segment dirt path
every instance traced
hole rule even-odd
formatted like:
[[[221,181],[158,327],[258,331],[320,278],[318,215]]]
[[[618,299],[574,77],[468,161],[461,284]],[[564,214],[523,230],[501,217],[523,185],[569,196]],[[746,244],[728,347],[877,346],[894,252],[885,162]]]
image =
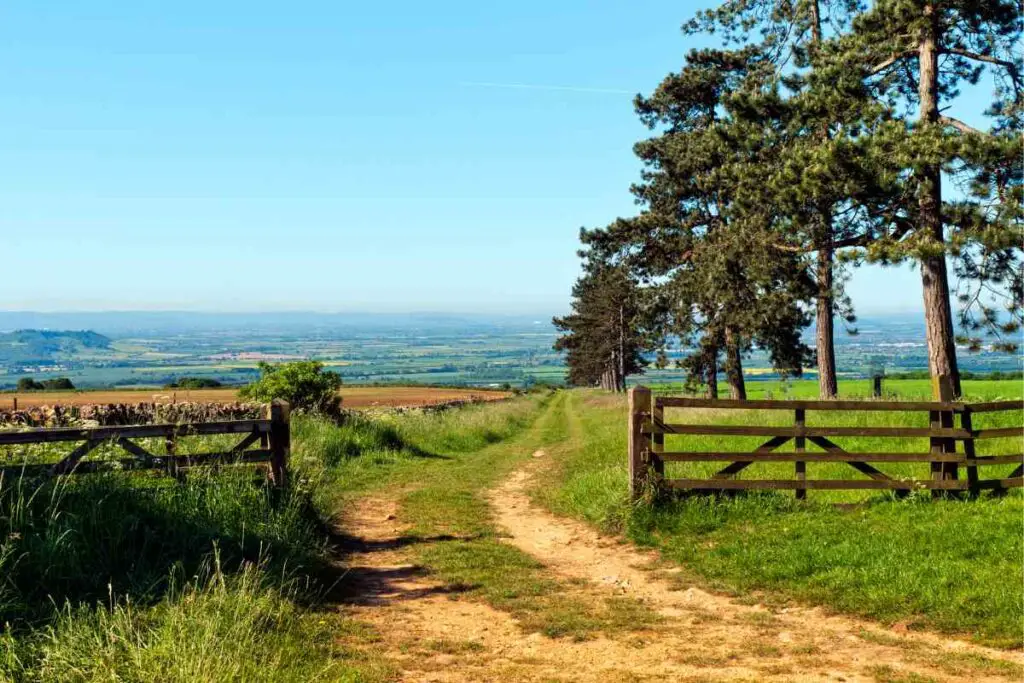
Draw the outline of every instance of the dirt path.
[[[502,539],[534,557],[584,601],[620,596],[636,598],[663,618],[656,625],[616,631],[580,642],[525,632],[511,615],[489,606],[457,586],[446,586],[409,561],[410,544],[452,539],[448,537],[409,540],[402,532],[407,525],[392,497],[364,499],[346,518],[349,598],[343,608],[358,621],[370,624],[379,637],[374,646],[395,666],[402,681],[753,681],[823,681],[921,683],[928,681],[1019,681],[1023,656],[929,635],[904,633],[848,618],[828,616],[818,609],[794,608],[774,611],[689,587],[679,590],[654,555],[597,534],[584,524],[556,517],[532,504],[526,492],[532,476],[551,459],[540,451],[529,463],[487,494],[497,524],[507,535]]]

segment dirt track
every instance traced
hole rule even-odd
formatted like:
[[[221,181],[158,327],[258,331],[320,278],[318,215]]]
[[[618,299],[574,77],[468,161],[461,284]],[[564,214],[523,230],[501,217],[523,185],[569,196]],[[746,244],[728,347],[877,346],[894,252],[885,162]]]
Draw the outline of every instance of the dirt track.
[[[732,681],[1017,681],[1017,672],[1008,665],[1024,665],[1021,653],[1002,652],[928,634],[911,634],[844,617],[828,616],[818,609],[792,608],[775,611],[674,583],[671,571],[658,570],[655,555],[598,535],[582,523],[555,517],[531,503],[526,492],[534,470],[545,465],[546,455],[539,451],[529,466],[515,473],[487,495],[497,524],[508,534],[505,540],[538,559],[552,574],[578,583],[597,596],[632,596],[659,613],[664,620],[655,626],[578,642],[525,633],[511,615],[475,600],[462,597],[409,562],[403,551],[402,530],[408,524],[392,499],[371,497],[355,507],[345,525],[345,533],[357,540],[349,572],[358,601],[349,608],[357,619],[371,623],[381,635],[380,645],[405,681]],[[456,643],[459,648],[427,654],[410,643]]]
[[[158,389],[136,390],[61,392],[37,392],[17,394],[0,394],[0,410],[13,408],[13,400],[16,396],[19,408],[60,405],[76,405],[112,403],[126,403],[186,401],[229,403],[237,400],[237,390],[230,388],[225,389],[179,390]],[[507,392],[489,390],[407,386],[383,387],[342,387],[343,406],[350,408],[421,406],[461,400],[495,400],[507,397]]]

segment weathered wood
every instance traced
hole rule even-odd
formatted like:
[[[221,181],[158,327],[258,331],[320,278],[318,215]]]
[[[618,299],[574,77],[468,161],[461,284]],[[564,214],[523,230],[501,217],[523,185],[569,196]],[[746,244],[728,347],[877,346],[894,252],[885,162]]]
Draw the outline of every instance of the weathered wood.
[[[1024,428],[1020,427],[1006,427],[1004,428],[996,428],[973,430],[970,434],[976,439],[997,438],[1016,437],[1020,437],[1024,436]]]
[[[991,401],[989,402],[983,402],[967,404],[965,407],[969,408],[970,412],[975,414],[980,413],[997,412],[1015,410],[1024,410],[1024,402],[1020,401]]]
[[[192,455],[139,457],[85,461],[80,461],[73,470],[59,473],[55,472],[53,464],[27,464],[20,466],[10,466],[0,467],[0,472],[17,476],[21,475],[32,478],[53,476],[57,474],[82,474],[102,472],[151,470],[168,469],[172,462],[181,469],[216,464],[257,464],[269,462],[271,455],[270,450],[260,449],[241,453],[227,452],[215,452]]]
[[[982,480],[977,483],[977,488],[982,489],[1003,489],[1024,487],[1024,477],[1018,476],[1008,478],[991,480]]]
[[[270,406],[270,437],[271,465],[270,472],[274,484],[279,487],[285,486],[287,482],[288,461],[290,453],[290,407],[287,402],[279,399],[274,399]]]
[[[135,425],[82,428],[32,429],[16,431],[0,431],[0,445],[9,445],[92,440],[100,442],[109,441],[119,437],[130,438],[151,438],[222,434],[238,434],[256,431],[270,431],[270,420],[237,420],[182,424]]]
[[[652,404],[650,390],[642,386],[637,386],[630,389],[628,395],[628,464],[630,495],[632,499],[638,498],[643,488],[643,480],[646,474],[645,461],[650,442],[649,438],[644,432],[644,427]]]
[[[727,466],[712,476],[715,478],[725,478],[732,477],[744,469],[750,466],[755,461],[746,461],[738,460]],[[788,441],[789,437],[774,437],[754,450],[754,454],[764,454],[773,451]]]
[[[660,453],[665,451],[665,435],[662,433],[657,433],[653,435],[651,443],[650,462],[656,474],[663,477],[665,471],[664,462],[660,457]],[[664,424],[664,407],[658,405],[656,401],[651,401],[651,408],[652,422],[655,424]]]
[[[146,459],[150,459],[154,457],[152,453],[124,437],[119,437],[113,441],[124,450],[138,458]]]
[[[965,404],[950,402],[835,400],[743,400],[666,397],[659,396],[656,400],[662,407],[726,409],[755,410],[785,410],[790,411],[798,409],[806,410],[833,411],[918,412],[932,410],[946,410],[961,411]]]
[[[669,479],[664,482],[669,487],[679,489],[707,490],[726,489],[734,490],[793,489],[802,488],[824,490],[863,489],[896,490],[925,489],[961,490],[966,488],[967,482],[956,480],[900,480],[896,479],[882,480],[869,479],[865,480],[815,480],[809,479],[802,482],[794,479],[772,480],[730,479]]]
[[[795,463],[795,475],[798,482],[806,482],[806,460],[797,460]],[[795,411],[794,427],[801,429],[806,427],[806,410],[798,407]],[[795,440],[795,449],[798,455],[804,453],[806,449],[806,438],[802,436],[798,436]],[[797,487],[795,495],[798,500],[806,499],[806,487]]]
[[[849,462],[931,462],[935,456],[929,453],[834,453],[806,452],[780,453],[732,452],[724,451],[698,452],[670,452],[666,451],[658,456],[667,462],[719,462],[723,461],[772,462],[799,462],[797,461],[838,463]],[[967,463],[962,454],[941,455],[942,460],[949,462]],[[1001,464],[1021,461],[1019,456],[998,456],[1001,461],[988,463],[982,462],[978,464]]]
[[[78,446],[67,456],[59,462],[51,466],[54,474],[65,474],[74,470],[82,458],[98,446],[101,442],[93,440],[87,440],[86,442]]]
[[[977,465],[973,463],[967,466],[966,472],[969,490],[973,493],[977,493],[978,473]],[[963,445],[964,454],[967,459],[976,460],[976,453],[975,442],[973,438],[964,440]],[[969,407],[964,412],[960,414],[961,426],[964,431],[973,432],[971,411]]]
[[[776,436],[790,438],[801,436],[808,437],[827,436],[910,437],[934,437],[958,439],[970,438],[971,434],[961,429],[949,428],[887,427],[810,427],[715,425],[665,424],[661,429],[667,434],[723,436]],[[655,429],[647,426],[646,433],[655,433]]]

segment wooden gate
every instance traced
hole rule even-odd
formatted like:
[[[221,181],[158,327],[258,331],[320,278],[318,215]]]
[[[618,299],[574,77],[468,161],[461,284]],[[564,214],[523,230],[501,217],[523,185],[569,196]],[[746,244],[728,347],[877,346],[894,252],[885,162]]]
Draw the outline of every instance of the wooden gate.
[[[660,484],[676,489],[702,491],[749,489],[793,489],[798,498],[804,498],[808,489],[886,489],[904,491],[922,489],[977,492],[984,489],[1002,489],[1024,486],[1024,454],[1020,445],[1024,429],[1018,418],[1013,427],[975,428],[973,421],[975,415],[1023,410],[1024,401],[999,401],[969,404],[951,402],[812,400],[720,400],[656,396],[646,387],[634,387],[629,394],[629,444],[628,449],[631,496],[638,497],[649,475],[656,476]],[[793,414],[793,425],[688,424],[668,423],[665,419],[665,408],[730,410],[787,411]],[[887,413],[927,412],[928,427],[886,426],[807,426],[807,413],[867,411]],[[765,437],[765,441],[751,451],[670,451],[665,448],[665,435],[687,435]],[[928,452],[850,452],[834,441],[843,437],[873,437],[883,439],[928,438]],[[707,478],[665,478],[665,462],[719,462],[727,464]],[[866,477],[855,479],[808,479],[808,463],[837,463],[844,463]],[[738,475],[755,463],[793,463],[793,478],[742,478]],[[909,463],[929,463],[930,478],[896,478],[874,465]],[[996,455],[975,455],[977,440],[1017,437],[1011,453]],[[984,478],[978,469],[988,465],[1018,465],[1007,477]],[[793,451],[779,452],[780,447],[793,442]],[[960,467],[965,469],[966,479],[960,479]],[[808,443],[821,450],[808,452]]]

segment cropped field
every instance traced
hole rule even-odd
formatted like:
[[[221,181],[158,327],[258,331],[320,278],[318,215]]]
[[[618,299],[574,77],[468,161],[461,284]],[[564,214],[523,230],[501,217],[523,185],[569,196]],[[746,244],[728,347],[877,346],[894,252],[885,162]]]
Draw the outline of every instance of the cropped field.
[[[109,403],[128,403],[186,401],[221,403],[229,403],[237,400],[237,389],[233,388],[195,390],[127,390],[9,393],[0,394],[0,409],[11,409],[16,396],[19,408],[60,405],[64,406]],[[412,407],[433,405],[455,401],[485,401],[502,399],[508,396],[507,392],[492,390],[430,387],[420,386],[356,386],[342,388],[343,406],[349,408],[396,407]]]

